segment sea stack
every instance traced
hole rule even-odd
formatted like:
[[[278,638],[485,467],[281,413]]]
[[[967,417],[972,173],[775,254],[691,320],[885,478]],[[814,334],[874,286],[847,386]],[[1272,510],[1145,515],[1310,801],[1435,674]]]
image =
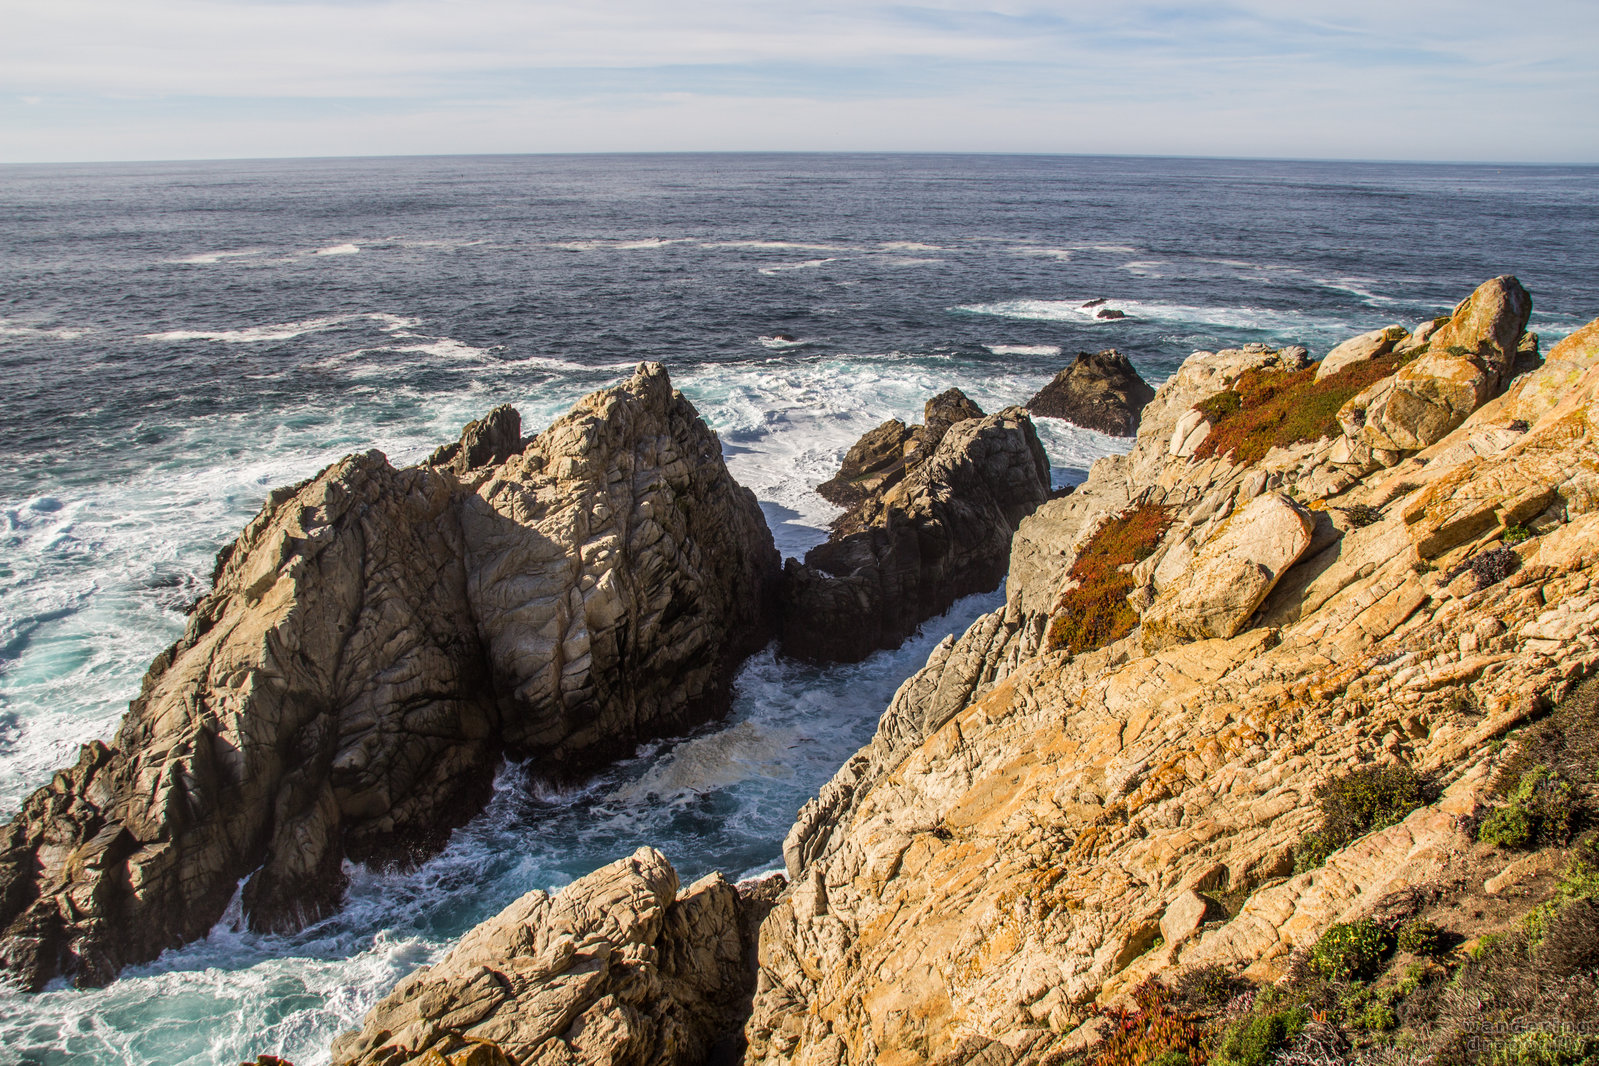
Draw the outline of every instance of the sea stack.
[[[959,597],[993,589],[1004,577],[1011,536],[1018,523],[1049,496],[1049,465],[1030,420],[1019,407],[987,416],[964,394],[952,389],[927,402],[924,426],[908,427],[892,421],[867,434],[848,454],[842,473],[830,483],[830,498],[855,502],[834,524],[832,539],[807,553],[804,562],[789,559],[784,567],[782,649],[791,656],[822,661],[858,661],[877,649],[897,647],[924,620],[948,608]]]
[[[1032,415],[1059,418],[1083,427],[1116,436],[1132,436],[1137,433],[1140,413],[1156,393],[1139,375],[1129,359],[1115,348],[1095,353],[1082,352],[1025,405]]]
[[[734,670],[769,634],[779,561],[755,498],[726,472],[719,442],[657,364],[643,364],[627,383],[589,395],[539,436],[521,441],[515,410],[500,408],[427,463],[397,470],[378,451],[349,456],[299,485],[279,490],[220,557],[212,591],[194,607],[185,636],[155,660],[112,743],[85,744],[80,759],[31,796],[0,838],[0,962],[23,986],[36,989],[58,974],[89,985],[210,931],[243,879],[244,916],[255,930],[292,930],[337,908],[345,886],[343,862],[412,863],[437,851],[451,830],[482,808],[503,754],[531,760],[533,772],[562,778],[631,751],[641,739],[680,731],[726,710]]]

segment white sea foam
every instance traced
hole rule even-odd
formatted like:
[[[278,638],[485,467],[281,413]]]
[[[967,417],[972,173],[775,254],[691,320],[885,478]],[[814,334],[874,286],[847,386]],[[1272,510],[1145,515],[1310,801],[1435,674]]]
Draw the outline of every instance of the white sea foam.
[[[947,250],[941,246],[914,241],[893,241],[880,243],[878,247],[881,251],[893,252],[934,252]]]
[[[0,338],[12,337],[26,339],[72,340],[94,332],[94,330],[86,328],[52,328],[29,325],[0,317]]]
[[[245,249],[241,250],[229,250],[200,253],[167,261],[176,264],[201,265],[211,265],[232,259],[249,258],[265,254],[265,249]]]
[[[651,237],[639,239],[590,239],[553,243],[550,247],[561,250],[585,252],[590,251],[625,251],[652,250],[685,243],[693,243],[691,238],[667,238]]]
[[[794,338],[775,336],[761,336],[755,342],[770,350],[785,350],[809,346],[813,341],[802,338]]]
[[[837,257],[827,257],[794,263],[773,265],[758,268],[761,274],[770,276],[789,271],[813,269],[823,266],[828,263],[837,261]]]
[[[997,344],[999,345],[984,345],[994,355],[1057,356],[1061,354],[1062,348],[1056,345],[1013,345]]]
[[[1273,333],[1289,338],[1309,339],[1319,336],[1348,336],[1361,331],[1357,322],[1298,311],[1249,306],[1211,307],[1113,299],[1105,304],[1087,307],[1079,300],[1046,300],[1024,299],[958,307],[955,311],[1023,320],[1051,322],[1094,322],[1113,328],[1127,321],[1122,319],[1097,319],[1096,314],[1107,307],[1122,310],[1129,318],[1176,326]]]
[[[709,249],[791,250],[796,251],[839,252],[852,250],[851,246],[827,243],[813,243],[773,240],[744,240],[740,241],[704,242],[700,246]]]
[[[357,254],[362,250],[356,243],[342,243],[317,249],[311,254],[322,256],[337,256]]]
[[[346,328],[355,323],[370,323],[383,332],[403,336],[420,324],[420,319],[379,312],[326,316],[287,323],[281,323],[227,330],[173,330],[143,335],[144,339],[161,342],[176,342],[202,340],[226,343],[255,343],[284,341],[308,334]]]
[[[1027,257],[1046,258],[1061,261],[1070,261],[1078,254],[1076,250],[1061,248],[1046,248],[1024,247],[1015,250],[1015,254]]]

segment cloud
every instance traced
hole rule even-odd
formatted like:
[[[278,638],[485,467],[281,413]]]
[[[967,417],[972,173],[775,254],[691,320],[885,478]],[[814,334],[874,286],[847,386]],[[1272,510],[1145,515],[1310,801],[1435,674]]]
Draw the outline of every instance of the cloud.
[[[537,0],[55,0],[12,8],[0,46],[0,93],[45,103],[0,110],[0,152],[13,159],[116,157],[143,143],[139,157],[339,153],[339,145],[372,145],[374,151],[511,151],[726,147],[857,148],[869,129],[888,146],[960,150],[1004,146],[1004,150],[1178,152],[1387,157],[1599,160],[1599,80],[1588,57],[1599,36],[1599,4],[1530,0],[1510,19],[1501,5],[1472,0],[1310,0],[1203,5],[941,0],[904,4],[753,0],[552,2]],[[583,121],[527,121],[557,108]],[[253,132],[260,147],[252,153],[236,143]],[[787,131],[773,128],[761,114],[781,115]]]

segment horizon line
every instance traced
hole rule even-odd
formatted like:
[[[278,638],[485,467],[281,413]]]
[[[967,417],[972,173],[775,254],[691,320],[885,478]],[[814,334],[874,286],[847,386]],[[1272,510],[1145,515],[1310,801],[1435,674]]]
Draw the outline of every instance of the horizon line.
[[[1021,158],[1048,159],[1112,159],[1266,163],[1298,163],[1435,167],[1599,169],[1599,162],[1546,161],[1436,160],[1354,157],[1208,155],[1173,153],[1120,153],[922,149],[913,150],[821,149],[715,149],[637,150],[620,149],[576,151],[361,153],[346,155],[285,155],[0,161],[0,167],[107,166],[138,164],[168,164],[314,162],[369,160],[649,157],[717,156],[797,156]]]

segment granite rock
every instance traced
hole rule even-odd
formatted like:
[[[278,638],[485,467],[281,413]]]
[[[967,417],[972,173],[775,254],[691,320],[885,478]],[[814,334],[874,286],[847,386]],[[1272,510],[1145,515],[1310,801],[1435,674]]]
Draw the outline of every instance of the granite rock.
[[[736,665],[767,639],[774,601],[777,556],[755,499],[728,476],[717,439],[657,365],[645,363],[626,384],[595,393],[523,447],[514,410],[501,409],[473,427],[439,464],[397,470],[378,452],[349,456],[296,487],[277,490],[220,559],[213,589],[194,609],[185,636],[155,660],[112,742],[86,744],[79,759],[31,796],[0,836],[0,964],[26,988],[61,974],[92,985],[211,930],[243,879],[243,910],[252,929],[288,931],[331,912],[343,897],[343,861],[410,864],[432,853],[486,801],[502,754],[528,760],[532,772],[560,778],[630,752],[641,738],[676,732],[725,710]]]

